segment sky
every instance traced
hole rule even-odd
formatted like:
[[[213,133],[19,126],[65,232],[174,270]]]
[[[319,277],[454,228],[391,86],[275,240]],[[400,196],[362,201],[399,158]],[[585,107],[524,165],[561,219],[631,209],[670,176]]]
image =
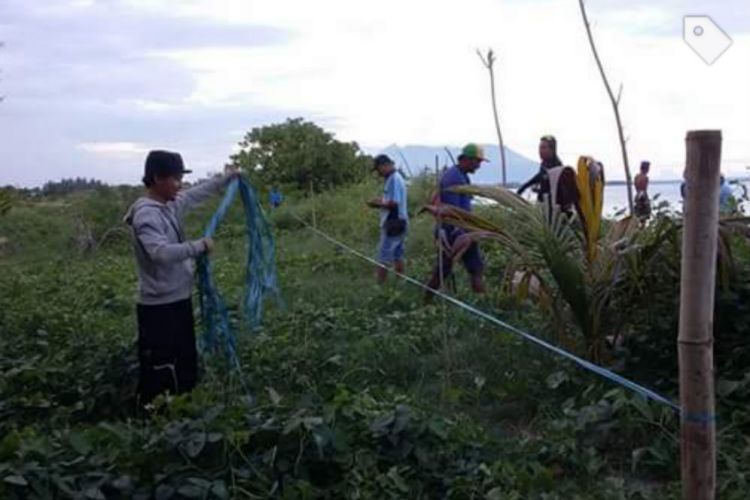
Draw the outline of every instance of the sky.
[[[497,53],[496,83],[501,124],[506,146],[535,160],[539,136],[552,133],[558,138],[560,157],[570,165],[583,153],[603,161],[609,179],[623,179],[621,155],[612,110],[586,39],[577,0],[379,0],[160,0],[0,0],[0,148],[0,185],[33,186],[64,177],[84,176],[114,183],[138,183],[148,149],[178,150],[197,176],[220,170],[249,129],[300,115],[373,153],[391,144],[460,145],[469,142],[496,142],[487,73],[475,50],[491,48]],[[633,169],[644,158],[652,162],[652,178],[680,178],[685,160],[685,134],[694,128],[723,130],[723,171],[729,175],[746,175],[750,160],[750,3],[746,0],[589,0],[586,5],[602,60],[614,88],[623,87],[621,110]],[[710,15],[734,41],[732,48],[709,67],[681,40],[684,15]]]

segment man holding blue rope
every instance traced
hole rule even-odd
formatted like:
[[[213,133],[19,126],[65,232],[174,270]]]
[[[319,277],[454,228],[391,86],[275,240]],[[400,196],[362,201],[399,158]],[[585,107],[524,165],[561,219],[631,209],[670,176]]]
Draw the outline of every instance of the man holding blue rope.
[[[239,175],[238,170],[229,168],[224,174],[181,192],[183,175],[188,173],[178,152],[158,151],[148,153],[143,180],[147,192],[133,204],[125,216],[125,221],[132,229],[133,245],[139,279],[137,309],[139,371],[138,394],[140,405],[148,404],[158,395],[165,392],[180,393],[192,390],[197,382],[197,356],[192,307],[193,259],[214,249],[213,241],[209,238],[186,240],[183,225],[184,215],[191,209],[225,188],[231,179]]]

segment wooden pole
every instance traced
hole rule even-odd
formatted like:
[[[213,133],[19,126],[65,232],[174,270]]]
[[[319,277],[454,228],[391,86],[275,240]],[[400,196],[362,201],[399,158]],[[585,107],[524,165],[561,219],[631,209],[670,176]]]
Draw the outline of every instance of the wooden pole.
[[[719,206],[719,182],[722,138],[721,131],[692,131],[687,134],[687,154],[684,228],[683,233],[679,333],[678,342],[680,381],[680,400],[682,412],[681,439],[683,500],[711,500],[715,498],[716,480],[716,443],[714,410],[715,406],[713,360],[713,325]]]
[[[443,267],[443,235],[442,218],[438,212],[437,224],[438,228],[437,234],[438,236],[438,256],[439,284],[439,288],[442,292],[444,286]],[[442,205],[441,197],[441,193],[439,163],[439,159],[438,155],[435,155],[435,164],[436,188],[438,209],[440,209]]]
[[[312,224],[314,228],[317,228],[316,222],[315,201],[313,186],[313,182],[311,179],[309,182],[309,187],[310,201],[312,209]]]

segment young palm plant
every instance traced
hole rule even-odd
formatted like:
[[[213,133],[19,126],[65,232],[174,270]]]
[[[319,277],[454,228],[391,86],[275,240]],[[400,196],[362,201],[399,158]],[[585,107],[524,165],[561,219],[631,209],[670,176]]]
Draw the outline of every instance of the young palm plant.
[[[605,337],[612,332],[616,342],[620,328],[639,297],[647,296],[654,269],[663,269],[663,260],[667,260],[679,280],[679,271],[682,222],[671,214],[656,217],[647,227],[639,227],[637,220],[631,217],[608,223],[602,219],[604,177],[601,165],[588,157],[580,157],[575,177],[577,194],[574,216],[546,204],[532,204],[503,187],[463,186],[452,190],[493,200],[497,204],[481,216],[448,205],[428,206],[424,209],[444,222],[464,229],[466,233],[457,239],[452,249],[454,258],[459,258],[474,241],[486,240],[500,243],[511,254],[502,280],[521,299],[531,299],[547,314],[558,335],[558,343],[597,362],[606,362]],[[750,217],[732,216],[720,219],[718,239],[718,281],[727,288],[734,273],[733,240],[750,240]]]
[[[520,298],[530,298],[546,311],[556,326],[559,343],[584,355],[595,362],[603,362],[604,350],[603,321],[606,317],[615,291],[621,279],[621,261],[628,252],[638,228],[637,223],[629,218],[611,225],[605,233],[602,229],[603,172],[600,165],[590,158],[582,157],[579,161],[576,178],[578,196],[575,205],[577,218],[546,204],[530,204],[513,192],[500,187],[462,186],[454,190],[494,200],[501,215],[498,219],[476,215],[451,206],[428,206],[426,210],[447,223],[460,227],[466,231],[454,244],[453,253],[456,259],[475,241],[486,240],[498,242],[510,252],[511,258],[505,272],[505,283],[517,283],[515,289]],[[570,328],[571,320],[577,328]]]

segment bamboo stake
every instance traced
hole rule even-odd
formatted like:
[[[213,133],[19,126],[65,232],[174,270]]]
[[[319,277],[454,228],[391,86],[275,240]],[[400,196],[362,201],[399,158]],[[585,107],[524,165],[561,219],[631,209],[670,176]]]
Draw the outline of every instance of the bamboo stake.
[[[315,202],[313,186],[313,182],[311,179],[309,182],[309,187],[310,199],[312,210],[312,226],[317,229],[316,221]]]
[[[596,47],[591,30],[591,28],[585,8],[584,0],[579,0],[580,8],[591,49],[614,111],[623,160],[626,179],[626,183],[628,198],[629,213],[633,215],[634,211],[632,187],[632,180],[627,149],[627,140],[624,135],[623,127],[619,109],[619,106],[622,94],[622,86],[620,86],[617,97],[615,97],[605,72]]]
[[[448,156],[451,162],[451,165],[455,165],[457,164],[455,159],[452,153],[448,147],[444,147],[444,149]],[[436,166],[437,164],[437,159],[436,161]]]
[[[443,271],[444,273],[443,264],[443,235],[442,218],[439,211],[437,221],[438,229],[437,233],[438,237],[438,266],[440,279],[439,284],[440,290],[443,290],[444,282]],[[436,192],[437,194],[438,208],[440,209],[442,205],[441,196],[440,176],[439,165],[439,158],[437,154],[435,157]]]
[[[401,158],[405,165],[407,169],[409,177],[413,177],[413,174],[407,159],[405,157],[400,149],[397,149],[397,152]]]
[[[716,478],[716,443],[714,410],[715,406],[713,360],[713,325],[719,206],[719,182],[722,136],[720,131],[693,131],[688,133],[686,141],[687,151],[685,215],[683,234],[679,332],[678,343],[680,374],[680,400],[682,411],[681,438],[683,499],[688,500],[711,500],[715,498]]]
[[[484,66],[488,69],[490,77],[491,96],[492,102],[494,120],[500,151],[502,181],[502,185],[506,187],[506,161],[504,143],[500,126],[497,106],[495,86],[494,68],[495,56],[493,50],[489,49],[486,57],[477,49],[477,53]]]

